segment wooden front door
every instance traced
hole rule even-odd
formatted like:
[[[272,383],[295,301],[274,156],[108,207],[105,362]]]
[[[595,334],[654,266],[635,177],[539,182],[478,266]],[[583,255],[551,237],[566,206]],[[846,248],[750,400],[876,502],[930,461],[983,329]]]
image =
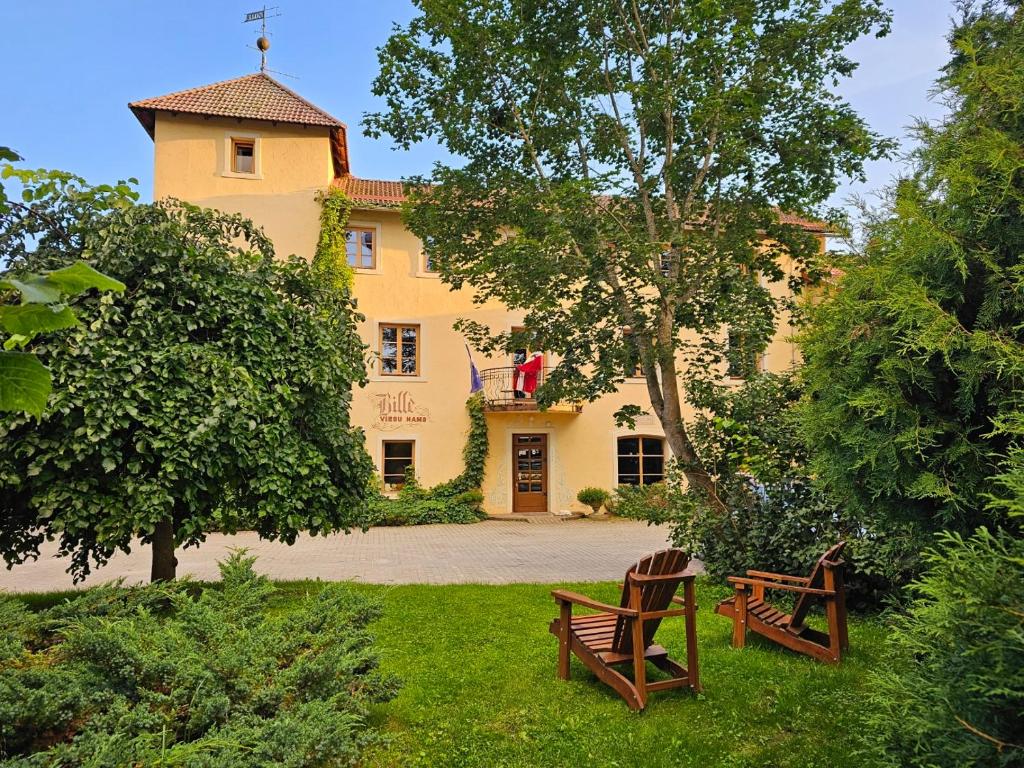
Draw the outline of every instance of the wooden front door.
[[[514,434],[512,438],[513,442],[513,513],[548,513],[548,449],[547,434]]]

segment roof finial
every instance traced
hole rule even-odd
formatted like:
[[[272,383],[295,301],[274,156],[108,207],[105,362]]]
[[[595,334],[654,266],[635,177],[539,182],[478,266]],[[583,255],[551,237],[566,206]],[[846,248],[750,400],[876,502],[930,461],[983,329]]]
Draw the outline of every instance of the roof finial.
[[[267,8],[265,5],[262,9],[247,13],[243,23],[256,21],[260,21],[261,25],[261,33],[256,42],[256,47],[260,52],[261,57],[260,72],[266,72],[266,53],[270,46],[270,42],[267,36],[266,25],[266,19],[268,18],[268,11],[277,11],[278,7]],[[279,13],[271,13],[269,17],[276,17],[282,15]]]

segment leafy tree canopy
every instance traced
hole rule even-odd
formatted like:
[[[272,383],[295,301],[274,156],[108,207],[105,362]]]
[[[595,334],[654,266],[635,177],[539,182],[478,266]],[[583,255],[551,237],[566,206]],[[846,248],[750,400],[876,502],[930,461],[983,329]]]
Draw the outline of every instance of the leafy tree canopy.
[[[0,548],[9,564],[35,556],[44,538],[59,537],[61,554],[71,556],[71,570],[78,578],[138,537],[154,544],[154,578],[174,577],[173,546],[197,544],[209,530],[254,529],[262,536],[293,541],[301,530],[322,534],[353,523],[361,508],[371,466],[360,431],[349,423],[352,384],[364,382],[363,347],[354,327],[357,316],[349,294],[301,259],[275,260],[272,245],[258,228],[244,218],[171,201],[139,206],[80,204],[90,187],[75,179],[73,196],[44,174],[23,177],[33,196],[33,215],[4,219],[0,239],[16,255],[12,271],[43,271],[78,257],[127,285],[124,297],[80,295],[72,304],[81,321],[62,335],[37,339],[30,348],[53,373],[55,386],[49,411],[37,421],[16,414],[0,418]],[[22,247],[26,234],[33,234],[35,250]]]
[[[878,0],[667,0],[488,0],[418,0],[419,16],[394,32],[381,50],[375,92],[386,100],[386,109],[365,118],[370,135],[389,134],[401,147],[432,138],[465,161],[457,167],[438,165],[430,182],[415,178],[406,223],[431,247],[443,279],[454,286],[471,285],[480,300],[496,299],[525,313],[529,339],[464,320],[458,326],[485,352],[528,344],[558,353],[561,362],[540,391],[542,401],[594,398],[613,389],[636,364],[646,376],[650,401],[691,481],[710,489],[708,475],[685,432],[682,404],[720,376],[730,334],[757,350],[771,337],[782,303],[768,288],[787,277],[778,260],[784,251],[812,273],[817,241],[798,227],[781,223],[778,209],[809,212],[832,192],[840,175],[861,175],[863,162],[888,148],[831,89],[856,67],[842,50],[868,31],[886,32],[889,21]],[[627,421],[639,411],[635,406],[619,413]]]
[[[81,262],[43,274],[21,274],[0,280],[0,305],[0,327],[7,335],[0,353],[0,411],[18,411],[38,415],[45,408],[52,386],[50,374],[34,355],[21,350],[39,334],[71,327],[78,321],[73,312],[66,304],[65,299],[91,289],[123,291],[125,285],[102,274]],[[3,181],[18,174],[12,166],[6,163],[0,173],[0,221],[32,217],[31,203],[35,192],[30,187],[23,191],[23,203],[9,199]],[[17,161],[22,158],[8,148],[0,146],[0,161]]]
[[[950,36],[953,56],[937,86],[949,106],[948,117],[936,125],[918,124],[919,145],[912,174],[895,188],[890,207],[868,224],[867,248],[842,262],[843,276],[814,311],[803,341],[808,392],[803,417],[817,475],[840,501],[863,512],[916,522],[926,530],[949,528],[965,532],[999,515],[985,508],[985,497],[1010,442],[1003,424],[1024,406],[1024,141],[1024,12],[1020,3],[963,3],[961,18]]]

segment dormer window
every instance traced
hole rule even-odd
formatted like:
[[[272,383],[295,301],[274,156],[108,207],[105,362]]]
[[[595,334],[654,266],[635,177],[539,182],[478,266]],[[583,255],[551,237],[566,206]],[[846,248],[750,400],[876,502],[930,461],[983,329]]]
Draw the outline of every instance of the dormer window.
[[[255,139],[249,138],[232,138],[231,143],[231,169],[233,173],[251,175],[255,175]]]

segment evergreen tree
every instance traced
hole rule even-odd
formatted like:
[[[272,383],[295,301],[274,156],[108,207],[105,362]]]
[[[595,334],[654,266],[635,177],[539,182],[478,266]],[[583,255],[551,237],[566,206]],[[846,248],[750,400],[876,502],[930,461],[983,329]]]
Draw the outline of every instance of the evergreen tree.
[[[953,54],[936,87],[948,106],[947,118],[936,124],[919,124],[911,174],[896,186],[887,215],[869,223],[866,249],[841,262],[842,275],[811,314],[811,325],[802,338],[808,394],[802,410],[814,471],[834,495],[858,514],[878,514],[889,520],[910,520],[924,530],[950,529],[967,533],[1000,514],[986,508],[985,499],[1011,442],[1002,421],[1020,409],[1024,398],[1024,58],[1024,8],[1019,0],[963,3],[950,39]]]

